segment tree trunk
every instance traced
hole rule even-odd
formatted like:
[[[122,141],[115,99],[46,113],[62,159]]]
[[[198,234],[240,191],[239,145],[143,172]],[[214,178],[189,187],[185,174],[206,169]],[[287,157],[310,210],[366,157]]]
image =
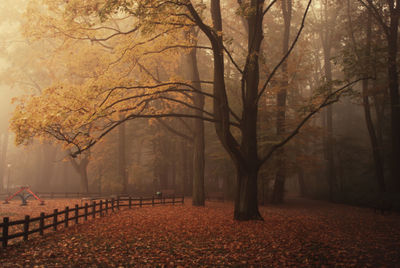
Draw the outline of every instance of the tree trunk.
[[[262,220],[261,216],[258,209],[257,186],[257,181],[258,169],[255,168],[252,172],[244,171],[240,167],[237,171],[237,181],[238,185],[237,190],[237,196],[235,200],[234,218],[237,220],[247,220],[251,219],[256,220]]]
[[[122,124],[118,126],[118,172],[120,181],[122,185],[122,192],[125,193],[127,192],[128,184],[127,168],[126,163],[126,128],[125,124]]]
[[[326,112],[326,133],[325,148],[327,164],[327,173],[329,189],[329,198],[332,202],[334,198],[334,193],[336,185],[336,173],[334,161],[333,142],[333,109],[332,105],[328,105]],[[325,40],[323,48],[324,54],[324,68],[326,79],[326,81],[329,85],[332,81],[332,70],[330,58],[331,58],[331,40]],[[329,93],[331,93],[331,86],[329,86]]]
[[[211,39],[214,58],[214,112],[217,123],[215,123],[216,132],[222,144],[232,158],[236,167],[237,173],[237,193],[235,199],[235,205],[234,218],[237,220],[258,220],[262,219],[258,209],[257,180],[260,162],[258,157],[257,134],[257,127],[258,109],[257,102],[259,82],[259,56],[261,43],[263,38],[262,27],[262,19],[263,5],[255,1],[251,1],[251,7],[255,9],[255,14],[248,17],[249,32],[248,39],[248,55],[246,61],[246,65],[243,75],[242,93],[243,109],[241,124],[240,128],[242,137],[240,146],[230,131],[230,111],[227,98],[224,77],[224,63],[222,39],[222,35],[218,35]],[[222,23],[219,0],[211,0],[211,13],[215,32],[222,32]]]
[[[380,192],[385,192],[386,190],[385,183],[383,166],[381,158],[381,153],[379,149],[379,145],[373,122],[371,116],[369,98],[368,94],[368,90],[369,80],[363,80],[362,86],[363,100],[363,104],[366,123],[370,139],[372,149],[372,153],[375,166],[375,170],[376,178]],[[368,16],[368,21],[366,27],[367,27],[366,54],[365,56],[366,60],[365,66],[370,66],[369,58],[371,53],[371,14],[369,11]]]
[[[388,43],[388,70],[389,88],[390,96],[391,118],[391,126],[392,148],[392,176],[397,186],[397,190],[400,191],[400,164],[399,160],[400,152],[400,119],[399,88],[397,65],[398,41],[398,31],[400,11],[400,0],[389,0],[390,14],[390,24],[387,35]]]
[[[7,128],[4,133],[0,136],[0,139],[2,136],[1,143],[0,162],[0,192],[4,190],[3,182],[5,181],[4,179],[5,171],[7,166],[6,159],[8,146],[9,134],[9,132]]]
[[[85,193],[89,193],[88,177],[87,172],[87,160],[84,160],[85,163],[81,163],[79,173],[81,178],[80,182],[80,186],[81,190]]]
[[[220,0],[211,0],[211,13],[213,30],[204,24],[200,16],[191,4],[186,4],[189,11],[200,28],[209,39],[212,47],[214,71],[213,76],[213,106],[214,124],[217,135],[224,149],[228,152],[234,163],[237,171],[237,188],[235,200],[235,205],[234,218],[237,220],[245,220],[262,219],[258,210],[257,189],[257,178],[259,169],[261,162],[258,156],[257,134],[259,75],[259,59],[261,43],[263,38],[263,7],[264,1],[258,1],[254,0],[250,1],[250,9],[254,10],[247,18],[249,27],[248,44],[248,53],[244,70],[243,70],[241,87],[242,91],[242,100],[243,104],[242,117],[240,121],[241,143],[238,142],[231,132],[231,112],[228,101],[224,72],[224,53],[222,23],[221,13]]]
[[[204,120],[197,118],[194,121],[194,137],[193,160],[193,167],[194,171],[193,178],[193,187],[192,204],[195,206],[205,206],[204,176],[205,162],[205,149],[204,126]],[[192,84],[197,90],[201,91],[200,76],[198,68],[197,59],[197,49],[192,49],[189,54],[190,61],[191,65],[192,77]],[[195,110],[195,115],[201,117],[203,116],[204,102],[204,95],[196,93],[193,96],[194,107],[199,108]]]
[[[89,187],[88,180],[87,169],[89,162],[89,156],[87,153],[81,160],[78,164],[78,160],[77,162],[76,158],[71,158],[71,163],[74,168],[78,173],[80,176],[80,191],[87,193],[89,192]]]
[[[282,86],[281,90],[277,93],[277,122],[276,120],[277,128],[277,136],[281,138],[285,134],[286,114],[286,104],[288,85],[288,66],[287,61],[282,63],[282,71],[283,75]],[[283,202],[284,198],[285,185],[286,175],[286,156],[284,148],[282,148],[276,153],[278,170],[277,170],[275,182],[273,191],[272,196],[272,203],[278,204]],[[290,31],[292,12],[292,0],[282,0],[282,12],[284,20],[283,48],[282,55],[284,55],[288,52],[289,48]]]
[[[299,167],[297,169],[298,179],[300,191],[300,196],[302,197],[306,197],[307,195],[307,190],[306,185],[304,179],[304,172],[303,168]]]

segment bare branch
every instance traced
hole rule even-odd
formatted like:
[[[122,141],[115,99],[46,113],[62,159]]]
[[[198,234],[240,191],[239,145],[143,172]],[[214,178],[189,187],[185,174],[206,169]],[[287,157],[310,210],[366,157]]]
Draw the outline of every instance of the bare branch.
[[[268,77],[266,81],[261,89],[259,93],[256,101],[258,102],[263,94],[265,92],[266,88],[278,69],[282,64],[288,57],[290,55],[298,40],[305,25],[306,16],[307,16],[312,0],[309,0],[302,19],[301,25],[294,40],[291,45],[289,49],[279,62],[274,68]]]
[[[263,16],[265,16],[265,15],[277,1],[278,0],[273,0],[267,7],[263,12]]]
[[[260,166],[268,160],[276,150],[282,147],[294,137],[298,134],[300,130],[311,117],[318,112],[323,108],[332,104],[339,101],[341,95],[346,92],[345,90],[353,85],[358,82],[363,80],[372,79],[369,77],[365,78],[360,78],[348,83],[340,88],[332,92],[326,96],[321,104],[317,107],[308,113],[292,132],[284,139],[280,142],[272,146],[265,156],[261,158]]]

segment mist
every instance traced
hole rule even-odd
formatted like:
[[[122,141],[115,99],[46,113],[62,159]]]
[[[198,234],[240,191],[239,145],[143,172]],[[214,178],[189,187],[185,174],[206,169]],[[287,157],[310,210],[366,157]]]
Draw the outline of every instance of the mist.
[[[1,1],[0,33],[2,41],[0,46],[1,100],[0,192],[10,194],[21,186],[30,185],[36,192],[127,193],[138,196],[150,195],[160,190],[169,190],[193,197],[193,205],[204,205],[204,200],[211,198],[234,200],[241,188],[240,174],[256,161],[254,188],[258,205],[284,203],[287,198],[299,196],[371,207],[385,199],[399,209],[398,196],[399,191],[397,121],[398,89],[394,83],[399,77],[390,77],[390,36],[386,35],[376,17],[368,15],[369,9],[357,2],[315,1],[307,8],[308,1],[284,2],[272,6],[262,24],[263,38],[256,53],[258,76],[250,76],[247,54],[248,23],[239,16],[251,11],[233,1],[221,1],[222,19],[219,26],[222,30],[225,52],[223,72],[229,127],[215,123],[224,121],[224,111],[217,111],[213,98],[218,98],[213,50],[206,34],[181,18],[176,18],[173,23],[187,25],[182,29],[158,25],[144,20],[141,25],[149,24],[141,31],[131,28],[141,21],[113,7],[56,1],[47,5],[39,1]],[[247,103],[251,85],[257,79],[257,106],[255,110]],[[210,9],[204,9],[204,18],[211,17]],[[326,99],[329,94],[342,87],[340,91]],[[167,15],[160,15],[160,20],[167,19]],[[312,112],[312,117],[302,122]],[[246,123],[249,118],[256,123]]]

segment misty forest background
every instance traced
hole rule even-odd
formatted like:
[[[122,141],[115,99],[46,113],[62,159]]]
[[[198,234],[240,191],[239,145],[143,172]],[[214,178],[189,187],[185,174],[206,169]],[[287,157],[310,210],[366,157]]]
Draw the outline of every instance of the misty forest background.
[[[253,147],[244,145],[243,140],[256,137],[260,166],[256,168],[256,195],[259,204],[284,202],[286,196],[293,195],[361,205],[373,205],[384,199],[400,207],[399,149],[398,42],[399,1],[350,0],[276,1],[215,0],[177,1],[89,1],[1,0],[0,5],[0,80],[1,86],[0,139],[0,192],[12,192],[15,187],[28,184],[37,192],[101,192],[128,193],[139,196],[151,195],[163,188],[194,197],[194,205],[203,205],[205,196],[222,195],[227,200],[238,199],[242,166],[227,134],[237,140],[243,156]],[[215,67],[221,57],[223,64],[222,73],[230,110],[228,131],[223,132],[218,124],[224,118],[216,109],[214,100],[219,98]],[[258,81],[257,93],[261,92],[255,112],[246,112],[251,81]],[[242,116],[256,118],[255,136],[246,132],[246,119]],[[304,123],[298,134],[283,144],[305,117],[314,112],[314,116]],[[264,32],[258,50],[250,44],[259,37],[257,30]],[[188,7],[188,2],[192,5],[208,28],[201,24]],[[255,26],[260,15],[256,4],[262,5],[261,27]],[[218,58],[217,44],[225,44],[220,53]],[[250,65],[254,57],[258,64]],[[272,149],[272,156],[264,157]],[[253,78],[248,74],[259,74]],[[251,158],[246,163],[251,166]]]

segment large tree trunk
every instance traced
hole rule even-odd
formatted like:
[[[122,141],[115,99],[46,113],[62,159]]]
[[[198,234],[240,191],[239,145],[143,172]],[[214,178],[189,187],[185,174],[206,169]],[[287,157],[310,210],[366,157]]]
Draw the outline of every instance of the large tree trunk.
[[[262,24],[263,18],[263,7],[264,1],[250,1],[250,9],[255,9],[247,18],[249,27],[248,44],[248,53],[244,70],[242,76],[242,98],[243,104],[242,117],[240,121],[241,140],[240,144],[233,135],[230,129],[231,125],[231,112],[229,107],[225,82],[223,36],[220,0],[211,0],[211,14],[213,25],[212,29],[205,25],[199,15],[190,3],[187,7],[200,28],[206,35],[211,43],[213,54],[214,73],[213,74],[213,113],[215,122],[214,124],[217,135],[222,145],[229,154],[235,165],[237,172],[237,194],[235,198],[235,205],[234,218],[238,220],[245,220],[262,219],[258,210],[257,189],[257,178],[259,169],[261,162],[258,156],[257,135],[258,98],[259,80],[259,59],[261,43],[263,38]]]
[[[204,120],[197,118],[194,121],[194,139],[193,162],[193,167],[194,171],[193,178],[193,187],[192,204],[196,206],[205,206],[204,176],[205,162],[205,149],[204,126]],[[191,66],[193,86],[198,90],[201,91],[200,76],[198,68],[197,59],[197,49],[192,49],[189,54]],[[203,116],[204,102],[204,95],[195,93],[193,96],[194,107],[199,108],[195,110],[195,115],[201,117]]]
[[[262,219],[258,209],[257,186],[257,182],[258,168],[254,167],[253,171],[245,171],[240,168],[237,171],[237,181],[238,185],[237,190],[237,195],[235,201],[234,218],[237,220],[244,220],[255,219],[257,220]]]
[[[281,138],[285,134],[286,116],[286,104],[288,85],[288,66],[287,61],[282,63],[282,69],[283,77],[282,86],[281,90],[277,93],[277,122],[276,120],[277,128],[277,136]],[[282,203],[284,199],[285,186],[286,174],[286,156],[284,148],[282,148],[276,153],[277,161],[277,165],[278,169],[276,175],[274,187],[272,195],[272,203]],[[290,30],[292,14],[292,0],[282,0],[282,12],[284,20],[283,49],[282,53],[283,55],[287,54],[289,48]]]
[[[248,39],[248,56],[246,60],[246,65],[243,75],[244,84],[242,90],[243,109],[241,125],[240,127],[242,138],[240,147],[230,131],[230,115],[224,79],[224,61],[223,54],[222,35],[218,35],[213,41],[212,44],[214,55],[214,112],[218,121],[215,125],[217,134],[223,145],[231,156],[235,164],[237,171],[237,194],[235,198],[235,205],[234,218],[237,220],[257,220],[262,219],[258,209],[257,183],[260,161],[258,157],[257,134],[257,128],[258,108],[257,103],[259,80],[259,56],[261,43],[263,38],[262,27],[262,19],[263,5],[257,1],[251,1],[251,8],[255,8],[255,14],[248,17],[249,32]],[[222,32],[222,24],[219,0],[211,0],[211,12],[215,31]]]
[[[377,137],[372,119],[370,110],[370,106],[368,92],[369,80],[363,80],[362,86],[363,100],[363,104],[366,123],[370,139],[372,149],[372,153],[375,167],[376,178],[380,192],[384,192],[386,191],[384,175],[383,162],[382,164],[381,154]],[[365,66],[370,66],[369,60],[371,52],[371,33],[372,35],[371,28],[371,14],[369,11],[368,17],[368,21],[366,27],[367,27],[366,54],[365,56],[366,60]]]
[[[90,161],[89,160],[89,154],[85,154],[83,158],[81,159],[79,163],[78,162],[76,158],[71,158],[71,163],[74,168],[80,176],[80,191],[87,193],[89,192],[89,186],[88,181],[87,168]]]

